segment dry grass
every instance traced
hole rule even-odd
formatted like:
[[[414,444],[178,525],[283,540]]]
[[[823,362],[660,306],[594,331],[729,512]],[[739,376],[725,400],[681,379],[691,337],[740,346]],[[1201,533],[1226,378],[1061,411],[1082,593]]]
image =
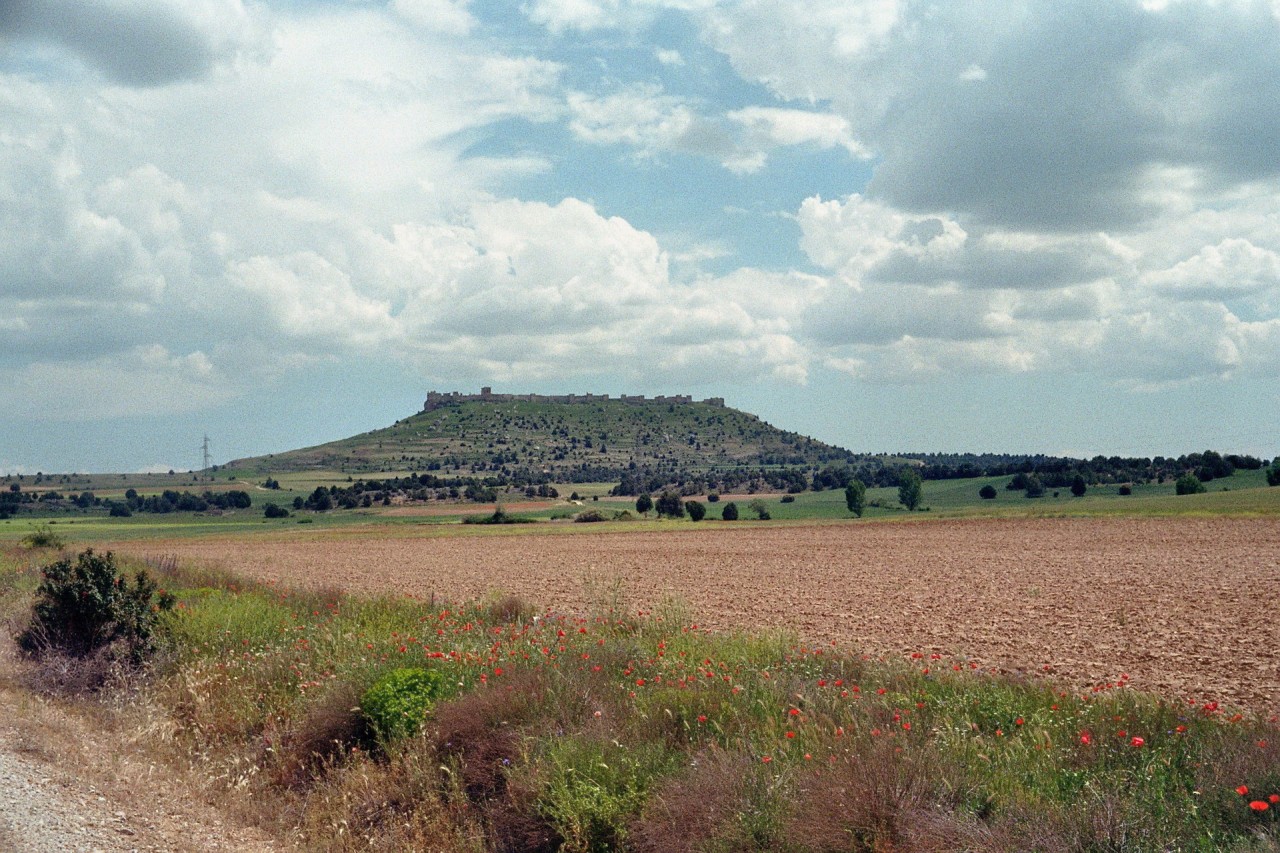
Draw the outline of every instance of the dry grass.
[[[630,838],[637,853],[688,853],[760,849],[770,833],[762,831],[757,837],[752,830],[767,830],[769,822],[770,795],[771,779],[760,762],[743,753],[712,749],[695,757],[689,769],[666,780],[657,787],[639,820],[632,826]]]

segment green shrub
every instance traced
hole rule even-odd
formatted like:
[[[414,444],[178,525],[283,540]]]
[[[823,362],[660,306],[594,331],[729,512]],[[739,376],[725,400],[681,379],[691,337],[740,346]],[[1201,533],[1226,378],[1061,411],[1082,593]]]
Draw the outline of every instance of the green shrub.
[[[702,520],[706,514],[706,509],[704,504],[693,500],[685,502],[685,509],[692,521],[696,522]]]
[[[591,509],[575,515],[573,520],[578,523],[590,523],[603,522],[608,520],[604,512],[597,509]]]
[[[43,548],[61,549],[65,545],[65,541],[47,525],[38,525],[21,540],[30,549]]]
[[[1277,462],[1266,470],[1266,481],[1269,487],[1280,486],[1280,462]]]
[[[97,555],[89,548],[73,561],[66,557],[43,568],[43,580],[38,588],[30,626],[18,636],[19,647],[32,654],[54,651],[82,658],[102,648],[119,643],[131,662],[137,665],[154,650],[154,633],[160,613],[173,607],[173,597],[159,590],[145,571],[138,571],[132,583],[118,571],[113,554]]]
[[[722,518],[726,521],[736,521],[739,517],[738,506],[733,502],[727,502],[722,509]]]
[[[377,736],[384,744],[402,738],[414,736],[420,730],[426,714],[441,691],[444,678],[438,670],[419,668],[402,668],[393,670],[380,678],[366,691],[361,701],[361,708]]]
[[[1175,490],[1177,495],[1185,495],[1203,493],[1206,491],[1202,481],[1194,474],[1188,473],[1179,478],[1175,484]]]

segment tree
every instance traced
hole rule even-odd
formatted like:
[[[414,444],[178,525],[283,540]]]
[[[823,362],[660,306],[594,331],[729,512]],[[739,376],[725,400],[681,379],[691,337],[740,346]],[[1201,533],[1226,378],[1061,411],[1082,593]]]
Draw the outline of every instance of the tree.
[[[674,518],[682,518],[684,515],[684,506],[679,495],[671,491],[664,491],[659,497],[655,503],[655,507],[659,515]]]
[[[722,509],[722,518],[726,521],[736,521],[740,517],[736,503],[732,502],[726,502]]]
[[[1026,478],[1025,496],[1032,499],[1043,497],[1047,490],[1038,474],[1031,474]]]
[[[691,500],[685,502],[684,506],[691,520],[695,522],[701,521],[705,517],[706,511],[706,507],[702,502]]]
[[[849,511],[858,518],[862,517],[865,505],[866,493],[866,486],[861,480],[853,479],[848,484],[845,489],[845,494],[846,504]]]
[[[1206,492],[1206,488],[1201,481],[1195,474],[1187,473],[1180,477],[1175,483],[1175,490],[1177,495],[1186,495]]]
[[[758,520],[769,520],[771,516],[763,500],[759,499],[755,499],[750,502],[748,506],[757,516]]]
[[[1087,486],[1082,475],[1076,474],[1072,480],[1070,487],[1071,493],[1076,497],[1081,497],[1087,492]]]
[[[635,505],[637,512],[642,515],[646,515],[653,507],[653,501],[648,493],[641,493],[637,499]]]
[[[1267,469],[1266,476],[1266,481],[1269,486],[1280,486],[1280,461],[1276,461],[1271,467]]]
[[[922,497],[922,481],[919,473],[912,468],[904,468],[899,473],[899,502],[905,506],[909,511],[914,511],[918,506]]]
[[[990,483],[982,487],[979,492],[979,496],[984,500],[991,500],[997,498],[997,490]]]

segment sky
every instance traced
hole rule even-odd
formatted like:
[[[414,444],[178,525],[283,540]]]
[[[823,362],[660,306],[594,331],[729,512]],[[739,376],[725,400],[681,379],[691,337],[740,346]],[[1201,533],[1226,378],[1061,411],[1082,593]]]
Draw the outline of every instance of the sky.
[[[1209,449],[1273,457],[1280,447],[1280,1],[1189,0],[930,3],[890,0],[6,0],[0,7],[0,473],[198,469],[206,434],[215,463],[324,442],[390,424],[419,410],[428,390],[715,395],[776,425],[859,451],[1170,455]]]

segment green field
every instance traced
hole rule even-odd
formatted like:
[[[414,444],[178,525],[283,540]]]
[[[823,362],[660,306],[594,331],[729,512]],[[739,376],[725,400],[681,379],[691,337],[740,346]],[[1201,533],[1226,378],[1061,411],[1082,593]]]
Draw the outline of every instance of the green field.
[[[295,497],[305,497],[318,486],[347,486],[350,474],[317,471],[279,475],[280,490],[267,490],[245,479],[196,480],[142,475],[76,475],[68,485],[55,478],[36,488],[58,487],[63,493],[93,491],[98,497],[119,499],[127,487],[147,496],[169,488],[195,491],[237,489],[248,490],[254,503],[250,509],[207,513],[134,514],[131,518],[110,518],[100,509],[28,514],[0,521],[0,541],[16,541],[43,524],[70,543],[213,535],[245,536],[382,527],[394,535],[411,535],[416,528],[461,527],[464,517],[491,514],[494,504],[474,504],[463,501],[431,501],[408,510],[379,507],[321,512],[297,511],[285,519],[264,519],[262,509],[269,501],[290,508]],[[842,489],[800,493],[785,503],[780,495],[759,496],[774,523],[834,522],[861,523],[907,518],[1119,516],[1237,516],[1280,515],[1280,488],[1266,486],[1264,471],[1237,471],[1233,476],[1212,481],[1204,494],[1176,496],[1173,483],[1133,485],[1131,496],[1120,495],[1118,485],[1093,486],[1079,499],[1065,489],[1049,490],[1044,497],[1029,500],[1022,491],[1006,491],[1007,477],[924,482],[921,508],[910,514],[899,504],[896,488],[869,488],[863,520],[849,514]],[[499,495],[504,511],[556,528],[633,529],[646,523],[643,519],[588,525],[569,525],[574,515],[595,508],[607,516],[626,510],[635,516],[635,498],[609,496],[612,483],[558,484],[559,499],[530,502],[517,490]],[[703,523],[718,523],[727,498],[711,504],[701,495],[684,499],[704,501],[708,511]],[[755,495],[736,498],[741,523],[759,523],[748,507]],[[996,487],[997,498],[983,501],[977,493],[987,483]],[[692,521],[664,521],[662,529]],[[576,491],[579,502],[567,500]]]

